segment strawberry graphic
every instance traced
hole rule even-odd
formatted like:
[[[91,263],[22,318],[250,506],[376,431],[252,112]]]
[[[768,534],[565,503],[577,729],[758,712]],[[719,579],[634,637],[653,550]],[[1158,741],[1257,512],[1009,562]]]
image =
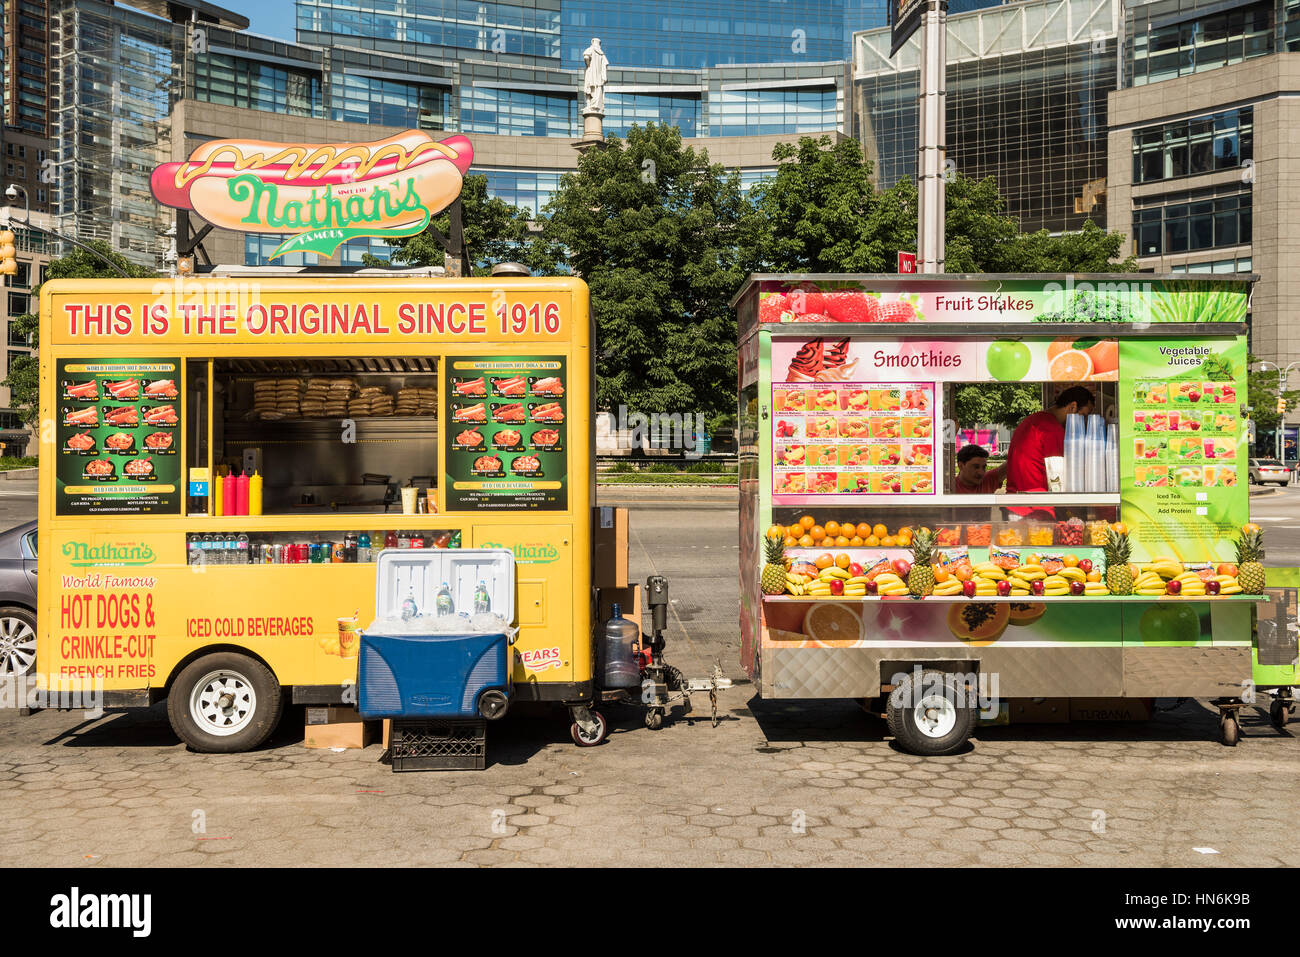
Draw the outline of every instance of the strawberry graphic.
[[[883,304],[879,321],[888,322],[910,322],[915,320],[916,316],[915,307],[910,303],[901,301]]]
[[[789,293],[790,307],[797,317],[803,317],[810,314],[826,314],[826,296],[814,287],[810,289],[797,289]],[[801,318],[795,321],[810,321]]]
[[[826,311],[833,320],[841,322],[872,322],[879,321],[881,310],[879,300],[872,296],[862,293],[850,291],[839,291],[826,294]]]
[[[762,296],[759,305],[759,322],[764,323],[776,323],[782,321],[782,314],[790,310],[790,303],[788,297],[782,293],[770,293]]]

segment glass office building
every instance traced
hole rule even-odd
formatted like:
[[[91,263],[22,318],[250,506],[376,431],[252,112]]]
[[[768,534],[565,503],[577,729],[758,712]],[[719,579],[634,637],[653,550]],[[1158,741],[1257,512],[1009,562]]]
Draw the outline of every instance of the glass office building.
[[[1098,5],[1082,0],[1050,0],[975,11],[949,18],[947,90],[947,158],[956,170],[977,179],[992,176],[1024,231],[1077,229],[1087,220],[1105,223],[1104,193],[1107,170],[1107,94],[1117,83],[1118,0]],[[888,56],[889,30],[859,33],[855,47],[854,132],[875,164],[878,184],[884,189],[915,173],[918,142],[919,47],[916,37],[893,59]]]

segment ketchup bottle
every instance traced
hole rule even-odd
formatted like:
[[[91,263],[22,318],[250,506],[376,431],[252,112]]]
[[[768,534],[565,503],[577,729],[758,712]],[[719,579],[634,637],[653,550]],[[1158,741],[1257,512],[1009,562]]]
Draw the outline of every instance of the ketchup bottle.
[[[236,478],[232,471],[227,471],[223,478],[223,495],[224,515],[236,515],[241,514],[238,510],[236,486]]]
[[[241,471],[236,480],[236,505],[235,514],[245,516],[249,514],[249,495],[250,481],[248,475]]]

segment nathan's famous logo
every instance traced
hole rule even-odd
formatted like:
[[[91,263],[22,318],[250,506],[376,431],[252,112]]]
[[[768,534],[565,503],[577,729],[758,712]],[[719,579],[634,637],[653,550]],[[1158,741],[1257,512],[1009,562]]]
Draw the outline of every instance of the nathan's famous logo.
[[[517,563],[544,564],[556,561],[559,556],[559,552],[553,545],[540,543],[524,543],[511,546],[495,543],[486,543],[481,547],[488,548],[510,548]]]
[[[157,166],[150,179],[154,199],[167,206],[192,210],[217,227],[250,232],[291,232],[296,234],[279,245],[269,258],[300,250],[330,255],[345,241],[364,236],[404,237],[424,231],[432,217],[456,200],[474,151],[467,137],[457,135],[438,142],[420,131],[408,131],[384,140],[359,144],[287,144],[231,139],[210,141],[195,149],[187,161]]]
[[[70,541],[64,543],[62,547],[63,556],[70,558],[69,564],[76,566],[103,565],[145,565],[154,563],[156,555],[148,544],[129,543],[120,544],[106,543],[95,545],[83,542]]]

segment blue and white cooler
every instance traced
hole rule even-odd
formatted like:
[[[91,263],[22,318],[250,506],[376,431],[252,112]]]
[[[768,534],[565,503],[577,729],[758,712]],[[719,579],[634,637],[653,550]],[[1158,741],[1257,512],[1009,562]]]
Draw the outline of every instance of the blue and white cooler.
[[[366,718],[423,719],[494,719],[504,716],[510,701],[510,649],[515,631],[515,562],[509,549],[387,549],[377,557],[376,619],[361,635],[358,675],[360,714]]]

